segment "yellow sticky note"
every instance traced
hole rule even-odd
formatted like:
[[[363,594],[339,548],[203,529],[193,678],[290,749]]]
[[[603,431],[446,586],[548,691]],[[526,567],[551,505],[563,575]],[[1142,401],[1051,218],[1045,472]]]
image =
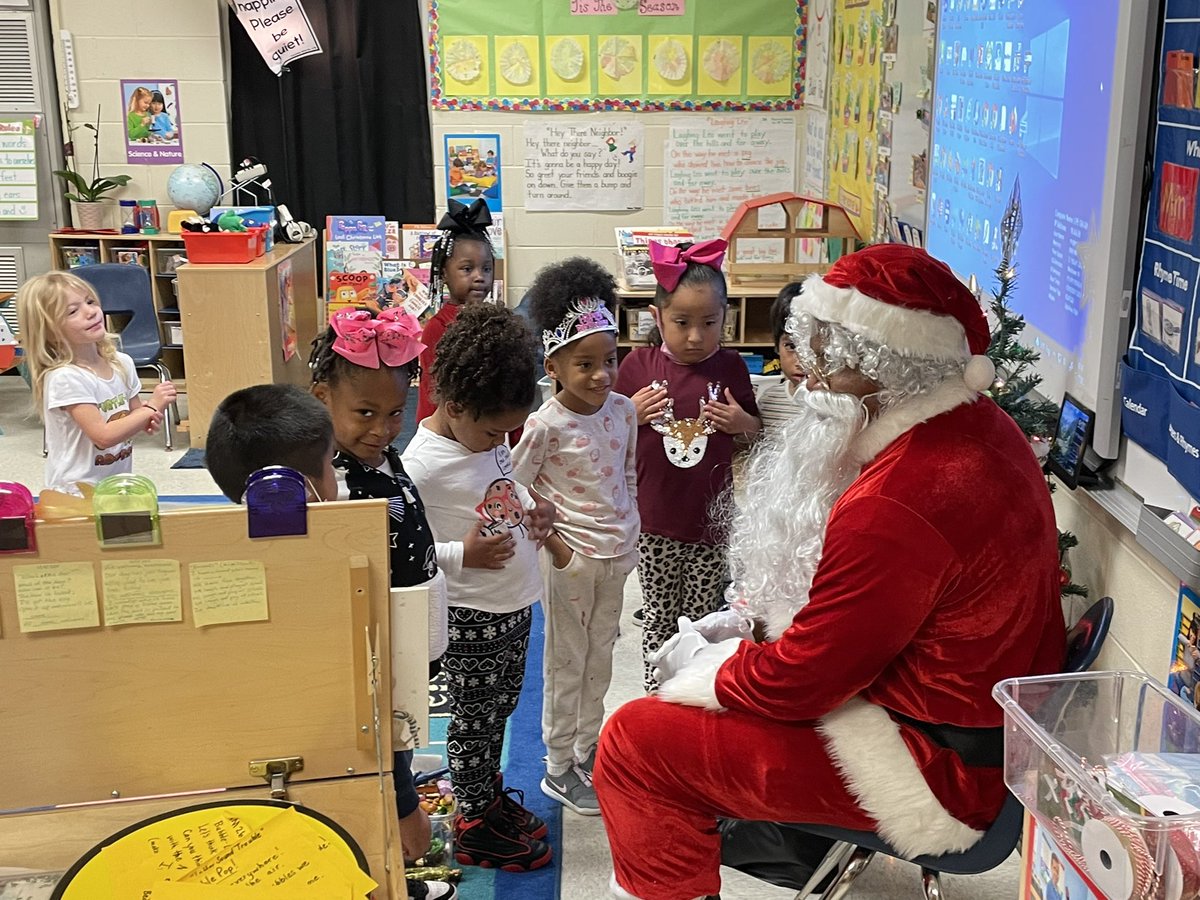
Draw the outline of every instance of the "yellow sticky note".
[[[694,78],[693,39],[691,35],[651,35],[649,41],[647,72],[648,76],[647,92],[651,94],[691,95]]]
[[[85,562],[69,563],[14,565],[13,572],[20,631],[26,633],[75,628],[98,627],[100,623],[93,564]]]
[[[193,563],[188,566],[194,624],[199,627],[217,624],[265,620],[269,618],[265,571],[262,562],[257,560],[224,560],[212,562]]]
[[[316,832],[304,817],[293,808],[288,808],[267,822],[255,833],[202,866],[179,879],[181,883],[217,884],[229,888],[321,886],[309,896],[327,896],[323,891],[327,885],[331,896],[345,896],[347,884],[355,897],[363,897],[378,885],[359,868],[348,848],[341,842],[333,842]]]
[[[743,41],[741,35],[703,35],[699,37],[696,61],[697,81],[697,94],[704,96],[725,96],[741,94],[744,68]]]
[[[164,878],[180,878],[224,852],[231,846],[250,837],[256,830],[254,823],[240,816],[213,809],[196,811],[180,816],[175,816],[140,828],[103,849],[101,854],[113,897],[140,897],[146,888]]]
[[[609,98],[642,94],[643,66],[642,35],[601,35],[596,37],[597,45],[596,62],[598,94],[601,98]]]
[[[540,41],[537,35],[495,37],[496,94],[503,96],[540,96]]]
[[[484,35],[444,35],[441,39],[441,51],[440,60],[444,94],[448,96],[487,96],[490,92],[490,66],[488,37]]]
[[[182,621],[181,580],[179,563],[175,560],[132,559],[102,562],[102,576],[104,623],[109,626],[126,624],[160,622]]]
[[[548,97],[573,97],[586,96],[591,93],[591,76],[590,41],[588,35],[547,35],[546,40],[546,91]]]
[[[795,89],[792,75],[796,52],[791,39],[783,36],[769,37],[750,36],[747,41],[747,96],[790,96]]]

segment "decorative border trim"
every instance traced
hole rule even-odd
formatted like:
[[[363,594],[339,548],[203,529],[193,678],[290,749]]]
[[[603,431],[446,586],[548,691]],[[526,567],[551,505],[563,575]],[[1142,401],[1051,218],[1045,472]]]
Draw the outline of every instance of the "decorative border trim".
[[[442,76],[438,45],[438,0],[428,0],[430,87],[431,109],[448,111],[541,112],[655,112],[659,111],[713,113],[754,111],[771,112],[800,110],[805,106],[807,0],[796,0],[795,52],[796,56],[796,77],[791,98],[784,100],[750,102],[715,100],[702,101],[626,99],[622,98],[600,99],[576,98],[475,98],[447,97],[441,92]]]

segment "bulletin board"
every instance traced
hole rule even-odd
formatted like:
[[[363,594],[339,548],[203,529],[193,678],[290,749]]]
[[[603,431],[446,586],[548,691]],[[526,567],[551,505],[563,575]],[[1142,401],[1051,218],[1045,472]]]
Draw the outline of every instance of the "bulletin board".
[[[1159,59],[1159,91],[1154,140],[1154,171],[1144,228],[1134,310],[1136,319],[1131,348],[1122,372],[1122,429],[1127,436],[1166,464],[1168,471],[1192,496],[1200,496],[1200,309],[1196,299],[1200,275],[1200,226],[1196,214],[1200,192],[1200,144],[1197,140],[1200,118],[1195,59],[1200,52],[1200,0],[1175,0],[1166,8]]]
[[[789,110],[802,108],[805,78],[805,38],[807,1],[754,0],[740,3],[723,0],[505,0],[504,4],[459,0],[428,0],[432,107],[444,110],[549,111],[698,111]]]
[[[891,152],[891,119],[879,117],[883,71],[885,26],[884,0],[835,0],[831,54],[833,65],[829,93],[828,163],[827,167],[828,199],[843,207],[861,235],[874,235],[877,163]]]

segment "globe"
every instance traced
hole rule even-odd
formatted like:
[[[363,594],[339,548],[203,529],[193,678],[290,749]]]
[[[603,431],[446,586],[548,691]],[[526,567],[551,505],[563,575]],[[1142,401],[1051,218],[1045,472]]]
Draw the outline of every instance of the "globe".
[[[202,216],[206,216],[219,199],[221,194],[221,185],[218,176],[210,169],[202,165],[185,164],[177,167],[170,175],[167,182],[167,193],[174,206],[179,209],[192,209]]]

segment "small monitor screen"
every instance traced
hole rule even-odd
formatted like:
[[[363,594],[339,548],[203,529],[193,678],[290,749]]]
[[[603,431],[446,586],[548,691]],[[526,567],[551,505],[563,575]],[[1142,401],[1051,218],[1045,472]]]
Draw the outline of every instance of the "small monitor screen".
[[[1051,470],[1070,487],[1075,487],[1083,464],[1083,459],[1090,440],[1094,417],[1093,412],[1085,408],[1068,393],[1064,398],[1056,430],[1048,457]]]

